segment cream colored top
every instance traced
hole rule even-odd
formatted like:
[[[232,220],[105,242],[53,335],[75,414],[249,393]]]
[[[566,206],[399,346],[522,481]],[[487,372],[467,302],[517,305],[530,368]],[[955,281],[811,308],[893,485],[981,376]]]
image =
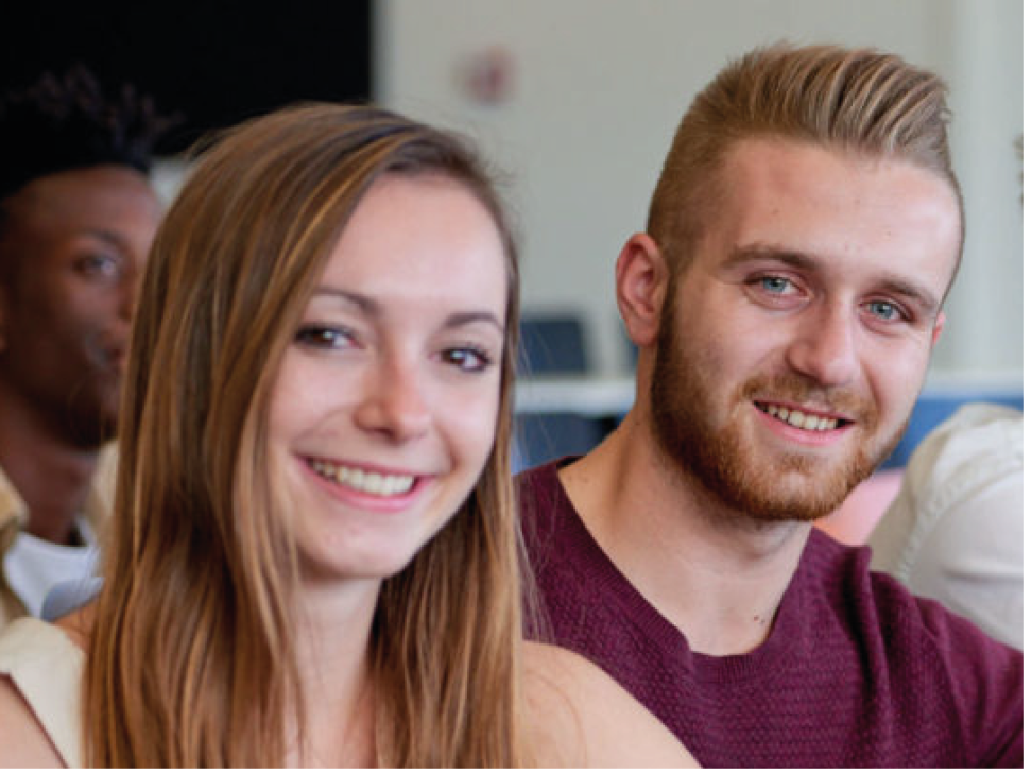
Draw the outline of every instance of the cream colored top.
[[[981,403],[965,405],[928,435],[911,455],[900,491],[867,542],[873,549],[871,568],[891,573],[914,593],[943,603],[947,608],[970,619],[986,633],[1018,649],[1024,649],[1024,414],[1015,409]]]
[[[31,617],[23,617],[13,621],[0,632],[0,675],[7,675],[28,705],[67,766],[82,767],[81,732],[82,727],[81,692],[85,659],[83,651],[58,627]]]

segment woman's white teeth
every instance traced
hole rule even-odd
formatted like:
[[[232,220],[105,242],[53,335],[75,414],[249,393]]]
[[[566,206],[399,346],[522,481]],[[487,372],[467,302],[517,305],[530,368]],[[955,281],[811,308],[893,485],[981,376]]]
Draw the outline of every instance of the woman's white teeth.
[[[390,496],[407,493],[413,484],[415,477],[406,475],[390,475],[337,465],[319,460],[311,460],[310,465],[315,472],[326,479],[346,486],[361,492],[379,496]]]
[[[768,405],[762,409],[769,414],[795,427],[813,431],[822,431],[836,429],[839,419],[815,415],[772,405]]]

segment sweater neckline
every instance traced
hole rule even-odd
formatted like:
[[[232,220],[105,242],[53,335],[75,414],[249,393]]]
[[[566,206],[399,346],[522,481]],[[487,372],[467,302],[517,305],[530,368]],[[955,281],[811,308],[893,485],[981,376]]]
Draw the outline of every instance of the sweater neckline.
[[[816,546],[818,532],[812,530],[793,576],[782,597],[769,634],[763,643],[753,650],[742,654],[718,656],[693,651],[684,633],[662,614],[648,601],[611,560],[597,542],[569,498],[557,474],[557,469],[575,460],[567,458],[540,468],[556,491],[557,498],[551,508],[568,512],[554,525],[560,529],[558,537],[568,539],[562,553],[578,553],[581,561],[587,564],[585,571],[590,585],[623,607],[623,615],[636,625],[638,631],[672,654],[695,680],[722,683],[736,686],[745,684],[763,686],[766,680],[783,672],[810,651],[812,629],[805,628],[800,619],[805,613],[808,552]]]

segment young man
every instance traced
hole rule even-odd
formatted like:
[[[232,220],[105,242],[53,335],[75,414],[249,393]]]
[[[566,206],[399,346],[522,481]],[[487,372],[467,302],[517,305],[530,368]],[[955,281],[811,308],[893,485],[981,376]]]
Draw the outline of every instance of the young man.
[[[806,766],[879,765],[1021,765],[1022,657],[930,601],[915,599],[892,579],[868,572],[869,551],[843,547],[810,525],[833,508],[886,457],[899,440],[924,379],[930,352],[943,327],[942,304],[958,266],[963,238],[960,192],[948,158],[944,88],[935,76],[873,51],[778,46],[757,50],[727,67],[692,104],[677,132],[652,200],[647,232],[627,240],[616,269],[617,301],[627,329],[639,349],[635,406],[604,443],[580,460],[542,467],[520,477],[527,540],[553,640],[595,659],[666,723],[704,765]]]
[[[106,100],[91,73],[77,66],[61,81],[48,74],[26,89],[0,95],[0,554],[0,625],[26,612],[38,614],[48,590],[57,583],[88,577],[93,566],[96,531],[109,503],[109,466],[100,472],[101,445],[114,437],[121,380],[137,286],[161,211],[148,179],[153,141],[166,123],[154,115],[151,103],[126,89],[115,102]],[[100,474],[106,480],[107,497],[100,493]]]

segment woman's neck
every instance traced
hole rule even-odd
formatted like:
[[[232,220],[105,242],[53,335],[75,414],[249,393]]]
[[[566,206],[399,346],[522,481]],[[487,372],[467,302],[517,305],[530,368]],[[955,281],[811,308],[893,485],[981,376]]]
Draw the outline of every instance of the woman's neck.
[[[295,740],[288,763],[297,765],[366,766],[375,764],[374,737],[374,697],[370,653],[370,633],[380,587],[379,581],[352,581],[342,586],[307,585],[301,590],[302,601],[297,613],[296,640],[297,666],[304,708],[304,733],[302,741]]]

